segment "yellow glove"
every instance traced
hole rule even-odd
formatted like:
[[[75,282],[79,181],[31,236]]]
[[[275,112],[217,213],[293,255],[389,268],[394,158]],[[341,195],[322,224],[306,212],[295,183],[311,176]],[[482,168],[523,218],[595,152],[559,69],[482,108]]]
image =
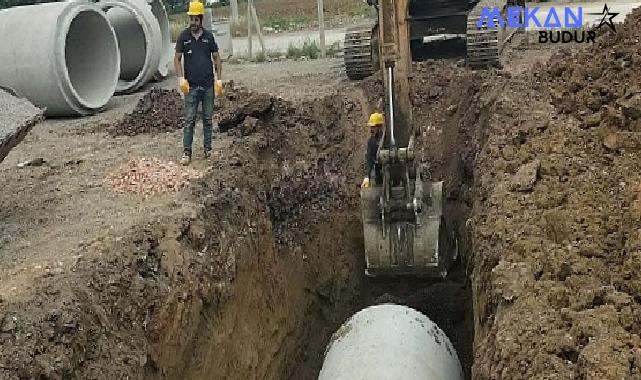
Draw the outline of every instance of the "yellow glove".
[[[189,92],[189,82],[185,79],[181,77],[179,80],[179,87],[181,91],[184,95],[187,95]]]
[[[369,178],[364,178],[364,179],[362,183],[361,188],[369,188]]]
[[[216,80],[214,84],[214,91],[216,96],[217,96],[221,95],[223,91],[223,87],[222,80]]]

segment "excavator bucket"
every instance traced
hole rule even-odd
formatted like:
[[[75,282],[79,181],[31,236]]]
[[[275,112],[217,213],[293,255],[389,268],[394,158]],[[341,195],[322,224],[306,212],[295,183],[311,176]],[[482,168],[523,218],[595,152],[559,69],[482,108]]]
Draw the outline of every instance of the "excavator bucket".
[[[383,203],[383,185],[361,189],[361,208],[363,221],[366,264],[366,274],[373,277],[378,276],[412,275],[424,277],[445,277],[457,255],[456,244],[447,229],[443,215],[443,182],[418,184],[423,187],[422,206],[418,212],[407,204],[386,213],[382,212]],[[391,193],[398,192],[403,190],[392,188]]]

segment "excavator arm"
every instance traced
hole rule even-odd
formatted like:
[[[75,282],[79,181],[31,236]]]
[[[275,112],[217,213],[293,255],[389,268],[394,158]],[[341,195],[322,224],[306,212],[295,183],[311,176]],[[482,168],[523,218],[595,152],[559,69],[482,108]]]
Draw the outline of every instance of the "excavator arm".
[[[408,14],[408,0],[380,0],[378,6],[378,16],[379,20],[378,37],[379,58],[385,84],[387,109],[386,116],[386,138],[384,142],[386,148],[392,148],[396,147],[407,148],[411,134],[411,104],[410,99],[409,76],[411,69],[411,59]]]
[[[385,88],[386,126],[378,155],[378,162],[382,165],[383,183],[361,189],[361,207],[365,239],[366,273],[371,276],[384,275],[415,275],[435,277],[444,277],[456,256],[455,241],[447,230],[443,216],[443,182],[425,182],[415,161],[414,138],[409,81],[411,69],[410,37],[408,11],[408,0],[379,0],[377,5],[379,21],[378,36],[378,55]]]

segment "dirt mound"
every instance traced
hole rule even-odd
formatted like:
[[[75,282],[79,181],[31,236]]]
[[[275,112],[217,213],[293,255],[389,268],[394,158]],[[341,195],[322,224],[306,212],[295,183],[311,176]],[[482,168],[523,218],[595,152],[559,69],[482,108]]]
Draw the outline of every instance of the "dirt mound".
[[[601,37],[598,47],[555,55],[548,70],[539,66],[531,76],[509,80],[491,105],[488,121],[478,126],[485,131],[471,143],[480,145],[476,161],[474,185],[475,201],[472,225],[475,252],[473,281],[475,286],[476,342],[475,379],[521,379],[546,378],[600,380],[641,378],[641,310],[638,274],[641,263],[638,227],[641,216],[638,189],[641,157],[639,142],[637,96],[639,77],[638,39],[641,32],[641,13],[637,10],[614,32]]]
[[[226,85],[225,92],[218,100],[219,113],[218,116],[219,119],[218,124],[221,132],[225,132],[241,126],[240,135],[248,135],[255,132],[259,123],[258,119],[262,118],[272,111],[275,100],[275,98],[267,94],[253,92],[244,88],[239,88],[235,87],[233,81]]]
[[[131,136],[143,134],[171,132],[183,128],[183,101],[177,90],[168,90],[154,87],[147,92],[138,102],[134,111],[128,114],[119,122],[107,128],[107,132],[112,136]]]
[[[228,133],[234,137],[234,145],[242,149],[227,155],[219,165],[242,168],[263,167],[263,171],[252,169],[248,174],[249,178],[265,185],[263,189],[257,190],[267,207],[271,221],[282,245],[289,248],[299,247],[301,234],[309,233],[309,226],[300,225],[300,218],[311,213],[326,213],[329,209],[337,211],[357,205],[355,186],[358,181],[353,178],[360,173],[351,169],[360,165],[361,154],[354,155],[350,149],[345,149],[345,144],[362,144],[359,138],[346,138],[366,131],[352,127],[362,122],[362,105],[349,97],[333,95],[317,100],[297,104],[281,99],[253,93],[242,89],[232,89],[221,103],[221,107],[224,111],[223,115],[234,115],[236,121],[225,124],[229,129]],[[251,134],[243,127],[251,120],[256,127]]]
[[[586,128],[602,125],[606,127],[621,128],[627,130],[641,130],[641,88],[638,84],[641,74],[641,55],[638,46],[641,35],[641,9],[635,9],[627,18],[625,23],[617,26],[616,34],[610,30],[599,38],[598,43],[594,46],[575,54],[569,51],[564,51],[552,58],[547,73],[554,78],[551,85],[552,98],[562,113],[575,114]]]
[[[337,167],[320,158],[310,164],[306,164],[302,167],[284,168],[284,173],[276,178],[272,183],[267,200],[272,220],[277,223],[283,222],[289,219],[298,217],[303,211],[311,211],[301,206],[311,206],[312,211],[324,211],[329,208],[337,207],[336,201],[345,196],[342,192],[344,183],[339,182],[339,173],[332,177],[327,166]],[[308,201],[313,199],[315,204],[307,205]],[[328,181],[319,181],[320,178],[328,178]]]

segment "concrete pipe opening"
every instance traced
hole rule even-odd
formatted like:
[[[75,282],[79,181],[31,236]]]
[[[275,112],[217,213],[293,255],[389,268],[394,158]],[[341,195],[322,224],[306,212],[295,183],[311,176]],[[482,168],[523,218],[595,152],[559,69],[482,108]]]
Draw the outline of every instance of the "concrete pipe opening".
[[[318,380],[342,380],[361,379],[382,380],[393,379],[416,380],[464,380],[464,374],[457,354],[450,340],[438,326],[423,314],[409,307],[393,304],[382,304],[363,309],[350,318],[333,336],[328,346],[323,364]]]
[[[120,60],[115,33],[102,11],[94,4],[83,2],[59,2],[10,8],[0,11],[0,51],[5,52],[0,67],[0,85],[12,88],[19,96],[24,97],[40,108],[46,108],[46,116],[75,116],[92,114],[101,110],[113,96],[118,81]],[[29,19],[30,31],[25,33],[24,24],[25,19]],[[29,47],[16,50],[16,46]]]
[[[116,41],[113,37],[113,31],[105,18],[94,11],[82,11],[74,18],[69,27],[65,45],[65,62],[71,86],[77,95],[81,104],[90,109],[96,109],[107,103],[113,95],[115,89],[114,78],[118,76],[119,70],[118,48]]]
[[[115,31],[121,56],[120,77],[116,90],[117,93],[130,93],[137,90],[150,80],[157,69],[160,60],[161,38],[160,28],[152,13],[150,8],[146,2],[133,0],[129,1],[123,0],[119,1],[108,1],[99,3],[105,12],[107,18]]]
[[[120,79],[127,82],[134,81],[141,73],[144,68],[147,52],[145,33],[141,24],[138,20],[133,12],[124,8],[117,7],[108,9],[106,13],[116,33],[121,54]]]

